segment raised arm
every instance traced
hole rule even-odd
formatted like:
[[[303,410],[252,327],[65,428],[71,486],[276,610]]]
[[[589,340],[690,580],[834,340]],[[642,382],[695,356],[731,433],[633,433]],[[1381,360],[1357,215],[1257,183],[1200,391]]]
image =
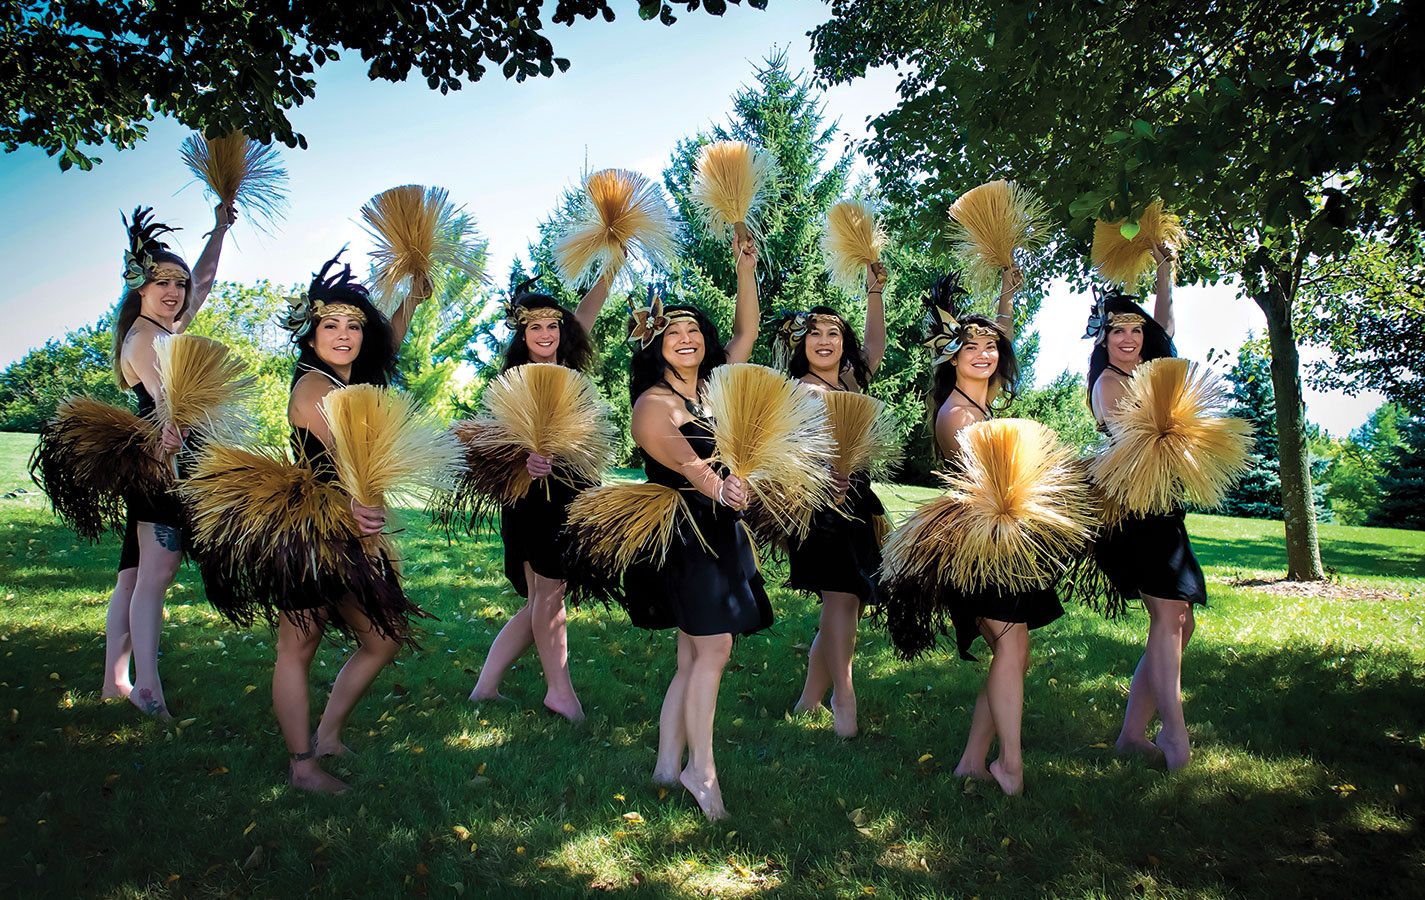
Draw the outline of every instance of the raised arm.
[[[224,237],[235,218],[235,212],[220,203],[214,208],[215,224],[206,244],[193,269],[193,283],[191,287],[189,307],[176,323],[176,330],[181,333],[193,321],[209,294],[215,282]]]
[[[575,312],[575,320],[584,328],[585,332],[591,334],[596,320],[610,293],[612,281],[612,273],[607,273],[596,282],[582,297]]]
[[[1156,263],[1156,296],[1153,317],[1161,325],[1170,338],[1174,336],[1175,326],[1172,304],[1172,293],[1175,270],[1175,257],[1172,251],[1162,247],[1154,247],[1151,251]]]
[[[733,363],[747,362],[753,351],[758,331],[760,315],[756,277],[757,251],[755,240],[748,236],[734,239],[735,265],[737,277],[737,290],[732,334],[725,346],[728,362]]]
[[[391,318],[393,348],[399,353],[417,307],[431,296],[433,289],[432,281],[427,277],[413,283],[411,291]]]
[[[1015,296],[1023,285],[1023,271],[1015,265],[1002,270],[1001,290],[996,315],[996,321],[1012,342],[1015,334],[1013,312]]]
[[[887,270],[883,264],[876,263],[867,267],[867,312],[863,333],[864,339],[863,350],[869,374],[874,374],[883,360],[886,346],[886,330],[883,293],[887,278]]]
[[[700,458],[675,423],[675,402],[672,398],[650,392],[641,396],[635,404],[632,413],[631,430],[634,440],[647,455],[661,464],[684,475],[696,490],[716,500],[723,480],[708,463]]]

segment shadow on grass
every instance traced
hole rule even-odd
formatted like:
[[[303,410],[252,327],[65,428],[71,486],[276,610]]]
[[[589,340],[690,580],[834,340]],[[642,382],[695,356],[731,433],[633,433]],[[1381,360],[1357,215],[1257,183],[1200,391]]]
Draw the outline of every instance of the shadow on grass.
[[[1406,547],[1379,542],[1333,538],[1321,542],[1322,561],[1327,568],[1343,574],[1414,578],[1425,572],[1425,547]],[[1285,548],[1280,540],[1268,541],[1245,538],[1225,538],[1194,534],[1192,538],[1193,548],[1203,565],[1247,569],[1285,570],[1287,564]]]

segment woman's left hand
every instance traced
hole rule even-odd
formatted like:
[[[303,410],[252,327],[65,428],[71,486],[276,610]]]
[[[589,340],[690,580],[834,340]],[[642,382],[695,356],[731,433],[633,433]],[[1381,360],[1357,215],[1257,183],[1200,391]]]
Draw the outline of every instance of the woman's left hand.
[[[842,474],[833,468],[830,471],[830,479],[837,497],[844,496],[849,490],[851,484],[849,476]]]
[[[537,479],[549,476],[552,472],[552,460],[536,453],[530,452],[527,457],[526,466],[527,470],[531,477]]]
[[[181,449],[183,445],[183,434],[171,424],[166,424],[162,427],[161,438],[161,445],[166,451],[175,452]]]
[[[875,293],[883,293],[888,276],[886,267],[883,263],[877,262],[867,266],[866,290],[868,294]]]
[[[1006,293],[1011,294],[1016,293],[1023,287],[1024,281],[1024,275],[1022,270],[1018,265],[1008,267],[1003,270],[1002,281],[1002,293]]]
[[[735,256],[735,263],[738,274],[748,274],[755,275],[758,258],[758,253],[756,241],[750,234],[740,238],[734,238],[733,244]]]

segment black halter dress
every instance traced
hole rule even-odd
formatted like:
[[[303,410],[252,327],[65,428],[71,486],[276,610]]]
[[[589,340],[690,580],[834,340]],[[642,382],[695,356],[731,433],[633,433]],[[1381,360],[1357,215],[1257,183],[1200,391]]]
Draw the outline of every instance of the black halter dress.
[[[139,563],[139,547],[137,533],[137,523],[144,522],[172,529],[181,529],[185,518],[181,501],[169,490],[155,492],[131,493],[125,496],[126,512],[125,528],[118,565],[119,571],[137,567]],[[151,417],[157,404],[141,381],[129,387],[135,396],[136,413],[142,417]]]

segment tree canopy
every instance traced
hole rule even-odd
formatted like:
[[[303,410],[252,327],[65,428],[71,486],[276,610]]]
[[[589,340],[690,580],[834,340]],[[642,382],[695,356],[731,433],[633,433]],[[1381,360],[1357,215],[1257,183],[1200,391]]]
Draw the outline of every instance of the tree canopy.
[[[609,0],[557,0],[551,18],[544,19],[545,0],[405,0],[397,3],[265,0],[192,4],[160,0],[57,0],[47,3],[8,3],[0,13],[0,141],[7,150],[32,144],[59,158],[60,168],[90,168],[97,160],[91,148],[107,143],[124,150],[142,140],[152,119],[164,114],[211,135],[241,130],[256,140],[306,148],[305,138],[294,130],[286,112],[316,95],[315,70],[349,52],[360,55],[371,79],[403,81],[414,71],[441,94],[480,80],[492,65],[517,82],[568,70],[571,60],[557,54],[546,25],[572,25],[577,19],[616,18]],[[718,15],[743,0],[637,0],[639,16],[672,25],[677,9]],[[750,8],[765,8],[767,0],[744,0]]]

